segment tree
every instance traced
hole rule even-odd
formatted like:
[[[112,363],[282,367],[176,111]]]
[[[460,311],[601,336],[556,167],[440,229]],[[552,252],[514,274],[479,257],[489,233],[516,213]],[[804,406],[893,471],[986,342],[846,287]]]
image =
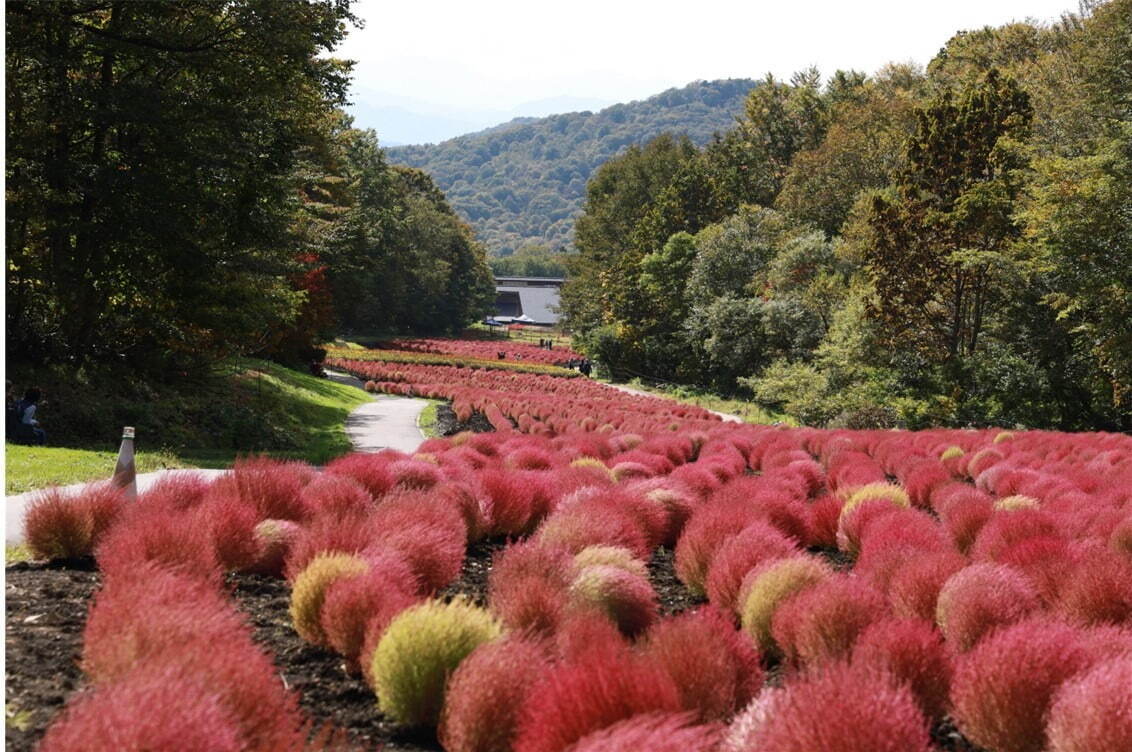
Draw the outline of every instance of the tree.
[[[991,313],[1001,304],[1002,284],[1011,272],[1010,245],[1021,231],[1012,216],[1020,189],[1017,170],[1020,165],[1013,140],[1025,138],[1032,116],[1027,95],[1012,81],[991,70],[979,84],[965,86],[956,96],[946,91],[918,114],[917,130],[907,147],[907,164],[893,188],[872,195],[866,219],[869,236],[865,242],[865,263],[877,293],[870,314],[881,323],[887,345],[920,353],[933,362],[955,364],[974,353]]]
[[[303,296],[288,284],[294,256],[286,238],[294,205],[291,177],[296,151],[316,122],[344,100],[348,67],[323,55],[341,41],[351,17],[346,0],[286,3],[255,0],[221,3],[192,0],[158,3],[72,1],[47,3],[13,2],[6,5],[8,336],[9,355],[18,360],[126,361],[141,369],[174,370],[194,366],[231,352],[261,347],[275,322],[293,319]]]

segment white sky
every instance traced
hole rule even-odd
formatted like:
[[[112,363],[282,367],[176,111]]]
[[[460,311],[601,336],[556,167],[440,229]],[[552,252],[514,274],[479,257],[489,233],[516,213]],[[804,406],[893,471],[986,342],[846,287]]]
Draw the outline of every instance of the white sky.
[[[641,98],[699,79],[739,77],[759,78],[769,71],[781,77],[814,63],[826,76],[838,68],[852,68],[871,73],[887,62],[913,60],[924,65],[955,31],[1031,18],[1047,22],[1076,7],[1076,0],[748,0],[568,0],[551,4],[534,0],[403,0],[399,2],[356,0],[355,13],[366,21],[365,29],[354,29],[335,56],[356,59],[355,92],[360,97],[370,92],[411,98],[454,108],[508,108],[524,102],[556,96],[590,97],[618,102]]]

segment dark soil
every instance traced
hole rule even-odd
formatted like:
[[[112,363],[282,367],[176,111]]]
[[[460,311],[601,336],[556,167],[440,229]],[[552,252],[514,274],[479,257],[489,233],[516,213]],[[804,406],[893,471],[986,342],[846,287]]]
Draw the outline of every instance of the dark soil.
[[[71,562],[84,568],[64,568],[58,565],[22,562],[6,567],[6,628],[5,669],[6,749],[12,752],[33,751],[49,724],[68,698],[82,684],[82,673],[78,664],[81,653],[81,640],[91,596],[99,584],[99,574],[87,563]]]
[[[445,437],[467,431],[477,433],[492,432],[496,430],[483,414],[479,412],[473,412],[469,420],[464,422],[458,420],[450,403],[444,403],[437,406],[437,430],[441,436]]]
[[[7,567],[6,703],[9,715],[6,750],[31,752],[69,696],[83,683],[78,663],[81,652],[81,637],[91,596],[100,580],[88,561],[77,568],[54,565],[21,563]],[[378,710],[375,696],[360,676],[349,674],[340,656],[302,641],[291,625],[288,612],[290,591],[284,579],[239,573],[228,578],[236,604],[247,616],[256,640],[272,654],[285,685],[298,691],[304,712],[318,724],[329,723],[344,730],[352,742],[367,750],[379,747],[390,752],[434,752],[441,749],[432,730],[409,731],[386,719]],[[507,544],[500,538],[475,543],[468,551],[460,578],[438,595],[445,598],[462,595],[481,605],[486,603],[487,579],[492,557]],[[677,614],[706,602],[691,595],[675,576],[672,549],[662,547],[655,552],[648,566],[649,578],[657,593],[662,615]],[[933,739],[943,751],[978,752],[948,723],[933,728]],[[771,684],[782,682],[781,667],[769,666]]]
[[[648,577],[658,597],[661,614],[666,616],[680,613],[706,603],[706,599],[692,595],[677,578],[674,569],[674,553],[672,549],[663,546],[656,549],[648,565]]]

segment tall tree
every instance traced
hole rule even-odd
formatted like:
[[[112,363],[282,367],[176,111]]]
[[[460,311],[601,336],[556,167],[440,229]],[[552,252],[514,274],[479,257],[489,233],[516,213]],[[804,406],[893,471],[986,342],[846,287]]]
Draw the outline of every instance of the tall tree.
[[[9,255],[7,325],[9,354],[16,359],[126,359],[137,367],[182,367],[205,358],[260,345],[275,322],[293,317],[302,298],[287,281],[293,254],[285,239],[294,205],[290,176],[296,151],[311,125],[344,100],[348,68],[323,56],[341,40],[351,17],[347,0],[278,3],[267,0],[144,2],[63,0],[51,3],[13,2],[6,4],[8,179],[7,246]]]
[[[907,166],[892,189],[873,195],[866,220],[871,236],[866,243],[865,261],[877,294],[870,313],[883,324],[884,338],[891,347],[918,352],[933,361],[953,364],[974,353],[991,313],[1001,302],[1003,274],[1010,268],[1009,246],[1021,230],[1012,217],[1019,190],[1018,161],[1012,140],[1025,138],[1032,117],[1028,97],[1015,83],[992,69],[981,82],[964,87],[956,96],[946,91],[918,113],[918,127],[907,147]]]

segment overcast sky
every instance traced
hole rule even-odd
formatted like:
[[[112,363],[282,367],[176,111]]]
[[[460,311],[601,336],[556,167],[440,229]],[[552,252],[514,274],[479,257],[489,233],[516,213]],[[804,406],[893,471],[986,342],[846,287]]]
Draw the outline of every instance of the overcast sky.
[[[758,78],[770,71],[781,78],[812,63],[827,75],[839,67],[872,72],[888,61],[927,62],[955,31],[1031,18],[1047,22],[1076,7],[1076,0],[843,0],[831,3],[808,0],[700,0],[663,1],[576,0],[554,3],[524,0],[388,2],[357,0],[354,12],[366,21],[365,29],[354,29],[335,55],[355,59],[355,96],[405,97],[456,110],[472,108],[507,109],[531,100],[567,96],[616,102],[639,99],[694,80],[741,77]]]

